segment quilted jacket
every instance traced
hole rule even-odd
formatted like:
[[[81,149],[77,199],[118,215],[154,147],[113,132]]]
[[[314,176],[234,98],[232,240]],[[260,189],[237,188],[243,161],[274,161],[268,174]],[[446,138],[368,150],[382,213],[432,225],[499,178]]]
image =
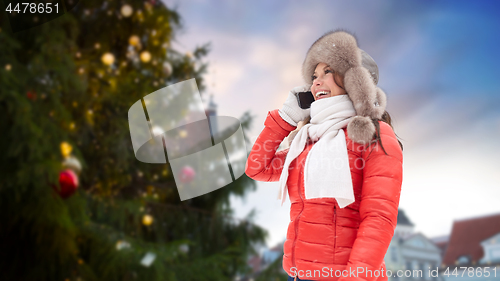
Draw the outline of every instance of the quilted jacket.
[[[397,221],[397,216],[402,180],[402,152],[392,128],[385,122],[379,121],[382,144],[387,154],[383,151],[378,143],[368,147],[351,141],[344,127],[354,192],[355,202],[341,209],[334,198],[321,198],[305,199],[304,186],[304,160],[314,144],[310,139],[301,154],[289,165],[288,192],[291,203],[290,220],[284,245],[283,268],[289,275],[308,280],[381,281],[388,280],[383,259],[393,236]],[[251,178],[260,181],[279,181],[288,149],[275,152],[282,141],[295,127],[289,124],[280,117],[277,109],[269,112],[264,123],[265,127],[257,139],[247,160],[245,173]]]

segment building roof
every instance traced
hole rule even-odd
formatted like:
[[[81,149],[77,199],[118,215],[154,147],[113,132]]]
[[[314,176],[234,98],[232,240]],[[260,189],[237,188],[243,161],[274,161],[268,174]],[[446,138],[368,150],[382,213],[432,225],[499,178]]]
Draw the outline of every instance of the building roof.
[[[441,251],[441,256],[443,257],[445,253],[450,237],[449,235],[442,235],[444,236],[439,236],[431,238],[430,239]]]
[[[397,224],[400,225],[405,225],[414,226],[414,225],[408,218],[402,209],[398,209]]]
[[[480,243],[484,240],[491,237],[500,232],[500,213],[491,215],[454,221],[450,237],[443,260],[445,266],[455,265],[455,261],[461,256],[469,256],[472,262],[477,262],[484,256],[483,249]]]

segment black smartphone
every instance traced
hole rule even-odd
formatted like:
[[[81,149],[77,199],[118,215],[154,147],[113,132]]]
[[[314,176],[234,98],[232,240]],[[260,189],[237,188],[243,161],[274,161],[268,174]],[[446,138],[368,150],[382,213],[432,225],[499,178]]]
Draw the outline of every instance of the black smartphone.
[[[312,102],[316,101],[315,100],[311,91],[306,91],[308,92],[301,92],[297,93],[297,96],[299,107],[303,109],[307,109],[310,108]]]

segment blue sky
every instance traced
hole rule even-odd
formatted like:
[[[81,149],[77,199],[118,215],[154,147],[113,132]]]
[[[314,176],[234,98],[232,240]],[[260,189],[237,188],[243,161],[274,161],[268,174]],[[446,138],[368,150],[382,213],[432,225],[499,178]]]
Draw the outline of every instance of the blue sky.
[[[500,1],[490,1],[251,1],[165,0],[167,6],[176,7],[184,20],[184,27],[177,37],[176,48],[187,51],[210,41],[212,49],[206,60],[210,65],[207,75],[207,94],[213,94],[218,107],[218,114],[238,117],[248,109],[255,116],[253,128],[247,134],[253,143],[261,131],[268,111],[281,107],[291,88],[303,84],[300,71],[306,51],[317,38],[329,30],[343,28],[355,33],[360,47],[369,53],[378,63],[380,74],[379,85],[388,95],[388,110],[393,118],[395,131],[404,144],[404,173],[400,206],[415,224],[417,230],[430,237],[450,233],[452,220],[500,212],[499,138],[500,132],[500,54],[497,50],[500,43]],[[247,195],[245,199],[231,200],[237,216],[243,217],[254,207],[257,211],[256,222],[270,231],[268,243],[272,245],[284,239],[289,218],[289,200],[281,208],[277,199],[278,183],[259,183],[257,191]]]

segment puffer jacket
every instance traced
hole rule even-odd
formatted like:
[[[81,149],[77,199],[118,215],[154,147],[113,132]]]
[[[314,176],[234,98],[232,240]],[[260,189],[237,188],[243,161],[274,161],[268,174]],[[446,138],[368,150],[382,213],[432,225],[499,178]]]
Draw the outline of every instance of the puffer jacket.
[[[321,198],[305,199],[304,186],[304,166],[307,155],[314,143],[309,140],[302,153],[290,163],[287,183],[289,197],[291,201],[290,220],[284,245],[283,268],[289,275],[308,280],[332,280],[381,281],[388,280],[383,259],[393,236],[397,221],[397,216],[402,180],[402,152],[392,128],[385,122],[379,121],[382,144],[387,154],[383,151],[378,143],[369,147],[356,143],[349,139],[346,128],[344,127],[355,199],[353,203],[343,208],[339,206],[334,198]],[[276,109],[269,112],[264,123],[265,127],[257,139],[247,160],[245,173],[251,178],[260,181],[279,181],[288,150],[276,151],[283,139],[295,128],[282,119]]]

